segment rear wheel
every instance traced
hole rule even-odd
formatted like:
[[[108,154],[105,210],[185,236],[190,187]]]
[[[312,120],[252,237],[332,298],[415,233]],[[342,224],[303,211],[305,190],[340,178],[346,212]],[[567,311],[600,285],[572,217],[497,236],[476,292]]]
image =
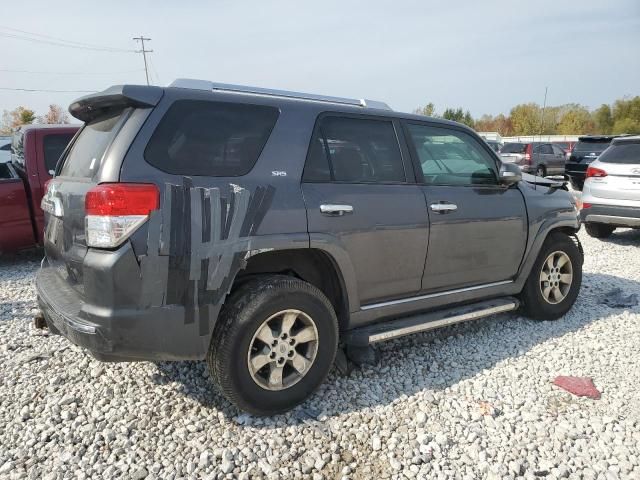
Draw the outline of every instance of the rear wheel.
[[[545,241],[521,294],[525,315],[531,318],[541,320],[552,320],[557,319],[566,313],[573,305],[578,295],[581,285],[583,256],[574,239],[563,233],[551,233]]]
[[[546,169],[543,165],[539,165],[536,170],[535,175],[541,177],[546,177]]]
[[[586,223],[585,228],[588,234],[592,237],[601,239],[609,237],[615,230],[615,227],[609,225],[593,223]]]
[[[259,415],[269,415],[287,411],[305,399],[325,380],[334,360],[338,341],[338,328],[336,316],[331,304],[324,294],[312,285],[296,278],[284,276],[268,276],[248,282],[231,295],[225,304],[214,333],[208,355],[208,364],[212,377],[216,380],[225,396],[240,409]]]

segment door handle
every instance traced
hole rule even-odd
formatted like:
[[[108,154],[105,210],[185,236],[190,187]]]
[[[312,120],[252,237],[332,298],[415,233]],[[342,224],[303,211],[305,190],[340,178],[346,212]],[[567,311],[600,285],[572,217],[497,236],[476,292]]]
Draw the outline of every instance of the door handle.
[[[321,213],[330,216],[342,216],[349,213],[353,213],[353,206],[349,205],[341,204],[321,204],[320,209]]]
[[[458,207],[455,204],[446,202],[443,202],[439,203],[434,203],[430,205],[431,210],[437,213],[443,214],[448,213],[454,211],[456,211]]]

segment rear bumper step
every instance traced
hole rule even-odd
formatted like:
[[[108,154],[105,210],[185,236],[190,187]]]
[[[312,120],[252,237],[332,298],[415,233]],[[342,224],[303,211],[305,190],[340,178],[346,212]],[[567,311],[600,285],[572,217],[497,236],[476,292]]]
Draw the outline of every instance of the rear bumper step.
[[[462,322],[483,318],[495,314],[516,310],[519,306],[519,301],[513,297],[505,297],[452,308],[397,319],[352,330],[345,335],[344,339],[345,343],[357,346],[366,346],[371,344],[396,338],[415,333],[422,332]]]

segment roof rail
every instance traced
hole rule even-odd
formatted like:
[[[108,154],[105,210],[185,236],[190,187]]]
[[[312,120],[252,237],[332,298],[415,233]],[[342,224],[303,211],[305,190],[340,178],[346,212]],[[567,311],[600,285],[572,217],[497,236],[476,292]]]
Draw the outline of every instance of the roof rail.
[[[255,87],[230,84],[218,83],[204,80],[188,79],[177,79],[168,86],[171,87],[193,89],[212,91],[213,90],[273,96],[300,99],[346,105],[359,106],[365,108],[370,108],[388,110],[392,110],[386,103],[378,101],[365,99],[354,99],[321,95]]]

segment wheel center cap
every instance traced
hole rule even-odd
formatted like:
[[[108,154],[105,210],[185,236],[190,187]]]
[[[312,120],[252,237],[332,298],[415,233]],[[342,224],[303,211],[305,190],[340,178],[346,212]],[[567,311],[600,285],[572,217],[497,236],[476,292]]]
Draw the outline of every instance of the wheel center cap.
[[[281,353],[285,353],[287,351],[287,347],[284,345],[280,345],[279,349]]]

